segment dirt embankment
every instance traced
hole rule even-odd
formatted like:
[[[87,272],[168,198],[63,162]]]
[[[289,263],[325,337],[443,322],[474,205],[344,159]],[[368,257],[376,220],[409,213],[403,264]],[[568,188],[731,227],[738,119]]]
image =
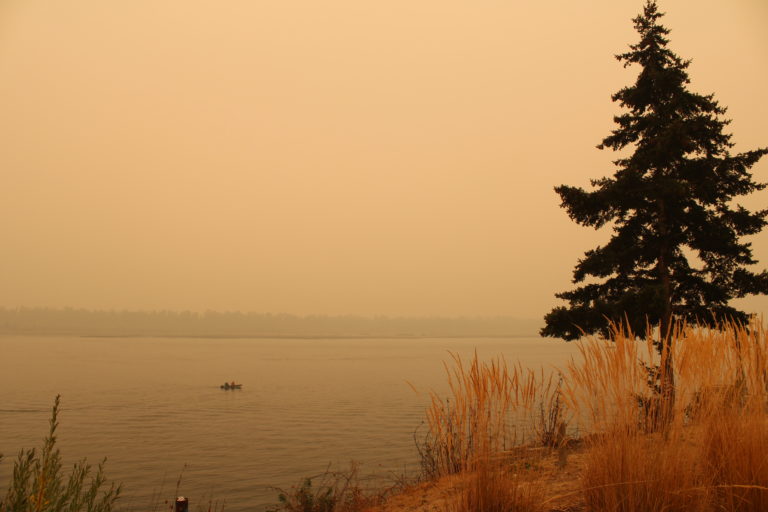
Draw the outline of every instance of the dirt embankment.
[[[581,443],[575,443],[567,447],[559,450],[544,448],[522,448],[504,455],[510,460],[505,465],[509,470],[511,479],[516,476],[514,472],[520,472],[525,484],[539,487],[543,493],[544,510],[550,512],[575,512],[584,510],[580,478],[584,465],[584,448]],[[443,477],[435,481],[423,482],[412,486],[397,494],[391,496],[382,503],[366,510],[366,512],[446,512],[453,509],[452,504],[471,478],[471,474],[459,474]]]

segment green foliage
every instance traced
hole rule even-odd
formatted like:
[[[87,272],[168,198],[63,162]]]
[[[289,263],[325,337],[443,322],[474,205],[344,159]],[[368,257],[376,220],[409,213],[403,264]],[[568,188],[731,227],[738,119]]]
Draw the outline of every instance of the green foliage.
[[[305,478],[300,486],[291,495],[281,492],[278,497],[280,503],[285,510],[289,510],[293,512],[332,512],[334,508],[336,500],[333,494],[333,488],[329,486],[322,486],[315,491],[312,487],[312,478]]]
[[[740,237],[758,234],[767,223],[768,210],[751,212],[733,202],[735,198],[763,189],[766,184],[754,182],[749,170],[768,151],[767,147],[732,155],[731,135],[723,132],[729,121],[721,118],[726,111],[711,95],[699,95],[688,90],[687,62],[667,48],[669,30],[657,22],[664,15],[659,12],[655,1],[648,1],[634,23],[641,40],[616,58],[626,66],[637,65],[642,68],[634,84],[618,91],[612,97],[626,112],[614,118],[618,126],[597,147],[620,151],[630,147],[635,151],[614,161],[617,169],[612,177],[592,180],[593,190],[564,185],[555,188],[572,221],[597,229],[611,224],[614,234],[607,244],[586,252],[573,271],[573,284],[584,283],[578,288],[555,295],[569,303],[548,313],[541,335],[573,340],[588,332],[609,335],[609,325],[626,323],[636,335],[644,336],[648,327],[660,325],[664,334],[674,318],[711,326],[724,319],[746,322],[749,315],[728,305],[729,300],[751,294],[768,294],[768,271],[753,273],[746,268],[755,263],[749,243],[740,242]]]
[[[348,471],[330,471],[330,468],[323,474],[318,477],[304,478],[298,486],[294,486],[288,491],[277,489],[279,505],[268,512],[357,512],[370,505],[375,501],[375,497],[365,496],[359,484],[358,475],[358,466],[353,463]]]
[[[56,447],[56,433],[60,400],[57,395],[52,411],[49,432],[39,453],[34,449],[22,450],[14,464],[12,478],[5,497],[0,503],[0,512],[111,512],[120,493],[120,486],[110,482],[108,489],[102,489],[107,482],[104,473],[105,460],[99,464],[95,474],[86,482],[93,469],[85,460],[76,463],[66,481],[63,476],[60,452]]]

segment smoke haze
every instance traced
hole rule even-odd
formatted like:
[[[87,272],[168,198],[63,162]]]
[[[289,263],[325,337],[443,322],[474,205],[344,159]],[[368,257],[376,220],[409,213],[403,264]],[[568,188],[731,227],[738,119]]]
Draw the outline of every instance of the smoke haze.
[[[587,186],[589,179],[612,174],[615,155],[594,147],[613,128],[612,116],[620,112],[609,96],[635,79],[637,69],[622,69],[613,57],[637,39],[630,20],[642,9],[641,0],[581,2],[415,1],[362,2],[358,0],[292,1],[135,0],[131,2],[4,0],[0,10],[0,305],[111,309],[230,310],[338,315],[505,315],[540,318],[555,304],[554,293],[568,288],[576,259],[610,235],[575,225],[560,208],[553,186],[563,183]],[[669,0],[661,2],[674,51],[691,60],[692,91],[711,93],[727,107],[737,151],[768,145],[768,30],[768,7],[761,0]],[[760,269],[768,266],[768,236],[764,233],[752,239]],[[745,298],[741,307],[768,313],[767,298]],[[768,158],[752,168],[757,181],[768,181]],[[766,207],[766,191],[743,202],[752,209]]]

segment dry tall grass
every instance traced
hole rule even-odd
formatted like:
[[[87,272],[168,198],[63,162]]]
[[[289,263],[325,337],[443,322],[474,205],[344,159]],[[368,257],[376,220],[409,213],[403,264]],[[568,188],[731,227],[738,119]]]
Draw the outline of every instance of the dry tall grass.
[[[545,508],[542,504],[544,500],[541,486],[531,479],[519,474],[510,473],[510,470],[492,462],[492,459],[484,459],[474,470],[465,486],[454,501],[448,501],[447,512],[543,512]]]
[[[453,367],[446,366],[450,392],[447,398],[431,392],[431,405],[427,411],[428,434],[421,448],[422,468],[428,477],[437,477],[474,469],[477,462],[529,441],[538,436],[552,444],[562,435],[564,422],[560,405],[560,388],[556,375],[524,368],[519,364],[510,367],[502,357],[483,363],[475,356],[467,366],[458,355],[452,354]]]
[[[617,329],[610,340],[589,339],[580,343],[580,356],[561,371],[562,380],[517,366],[509,367],[502,358],[484,364],[475,357],[468,366],[455,356],[448,372],[451,393],[444,399],[432,394],[432,405],[427,414],[429,435],[425,450],[426,468],[436,476],[463,471],[473,476],[451,511],[542,510],[535,500],[526,499],[547,491],[538,484],[511,477],[499,454],[514,446],[532,439],[555,444],[564,438],[564,418],[572,418],[584,441],[586,466],[581,477],[584,510],[599,512],[768,511],[768,349],[765,326],[755,323],[749,326],[726,324],[717,329],[704,329],[678,324],[669,350],[659,356],[651,338],[639,341],[630,333]],[[660,386],[665,356],[674,360],[675,401],[670,408],[664,407]],[[523,416],[530,421],[527,427],[518,424]]]
[[[524,468],[511,466],[504,454],[514,448],[537,439],[545,444],[554,445],[563,439],[565,429],[559,376],[555,373],[525,369],[519,364],[510,367],[502,357],[482,363],[476,355],[467,365],[456,355],[452,355],[453,367],[446,366],[450,395],[444,398],[435,393],[430,394],[432,402],[427,414],[428,436],[422,447],[422,468],[432,478],[463,472],[469,477],[455,501],[449,503],[447,512],[537,512],[543,510],[541,486],[536,484],[534,474]]]
[[[660,397],[642,364],[663,367],[649,340],[638,344],[629,333],[616,332],[613,347],[597,339],[582,345],[582,361],[568,366],[565,395],[568,405],[594,433],[588,440],[588,465],[583,478],[585,502],[590,510],[621,511],[768,511],[768,373],[765,328],[756,323],[750,326],[726,324],[716,331],[679,325],[669,353],[675,364],[675,399],[671,417],[664,419],[662,432],[647,433],[658,425]]]

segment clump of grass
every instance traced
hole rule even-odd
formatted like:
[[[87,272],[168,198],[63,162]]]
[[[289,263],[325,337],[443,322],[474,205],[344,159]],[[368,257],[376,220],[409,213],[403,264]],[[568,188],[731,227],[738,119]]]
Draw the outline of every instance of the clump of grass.
[[[594,431],[587,444],[587,466],[582,476],[585,502],[588,510],[633,511],[727,511],[754,512],[768,510],[768,373],[765,328],[756,324],[748,326],[726,324],[711,330],[679,325],[668,355],[675,361],[675,400],[662,420],[663,430],[649,435],[648,416],[658,426],[660,394],[648,391],[646,367],[660,366],[650,340],[638,344],[630,334],[617,332],[611,346],[603,340],[591,340],[582,346],[582,362],[572,362],[566,384],[569,407],[581,413],[581,419]],[[638,395],[646,399],[638,402]]]
[[[453,500],[446,501],[446,512],[537,512],[543,510],[543,488],[526,464],[525,469],[510,462],[512,451],[524,444],[539,444],[552,448],[560,446],[566,438],[567,414],[561,394],[561,379],[553,373],[523,369],[520,364],[509,366],[502,357],[481,363],[476,353],[468,365],[457,355],[452,354],[453,367],[446,366],[450,393],[444,398],[433,392],[427,414],[428,433],[420,447],[422,468],[426,478],[437,478],[458,473],[466,473],[467,480]]]
[[[705,424],[700,455],[703,468],[709,480],[707,483],[712,500],[719,510],[736,511],[768,511],[768,424],[765,413],[757,414],[751,411],[743,411],[735,414],[723,415],[715,421],[710,421]]]
[[[505,468],[503,464],[494,463],[491,459],[485,458],[481,463],[477,464],[466,485],[459,493],[456,499],[448,502],[447,512],[544,512],[542,487],[530,479],[526,481],[520,474],[510,474],[509,468]]]
[[[84,512],[111,512],[120,494],[120,485],[107,482],[104,471],[105,460],[100,463],[92,477],[92,467],[84,460],[77,462],[66,480],[62,472],[61,456],[56,444],[56,433],[60,403],[60,396],[56,396],[49,425],[49,431],[39,452],[34,449],[22,450],[15,461],[11,480],[6,495],[0,503],[0,512],[51,512],[55,511]]]
[[[695,454],[678,438],[665,438],[659,434],[649,436],[642,434],[640,430],[627,430],[617,429],[590,440],[587,447],[586,468],[582,476],[583,496],[588,510],[623,512],[648,511],[691,512],[709,510],[706,494],[695,490],[701,488],[704,483],[701,476],[695,469]]]
[[[366,495],[360,483],[359,476],[359,466],[353,463],[348,471],[332,471],[328,469],[322,474],[315,477],[305,478],[297,485],[288,490],[277,488],[279,505],[268,512],[358,512],[375,503],[379,497]]]
[[[481,363],[476,354],[467,366],[458,355],[452,354],[453,368],[446,367],[450,394],[445,399],[435,392],[431,392],[431,404],[426,413],[427,433],[424,440],[418,445],[423,473],[428,479],[475,469],[476,462],[538,438],[540,442],[551,445],[564,438],[566,423],[560,395],[560,385],[556,384],[552,374],[525,369],[519,364],[510,367],[502,357]],[[530,420],[531,425],[526,425],[525,420]],[[540,415],[535,414],[540,406]]]
[[[533,428],[536,434],[536,438],[541,445],[553,448],[557,448],[563,445],[567,439],[567,431],[568,419],[566,419],[567,411],[562,396],[562,388],[563,378],[561,373],[558,378],[558,382],[553,391],[551,389],[551,379],[548,383],[547,387],[544,389],[543,398],[539,403],[539,414],[538,421],[533,421]]]

